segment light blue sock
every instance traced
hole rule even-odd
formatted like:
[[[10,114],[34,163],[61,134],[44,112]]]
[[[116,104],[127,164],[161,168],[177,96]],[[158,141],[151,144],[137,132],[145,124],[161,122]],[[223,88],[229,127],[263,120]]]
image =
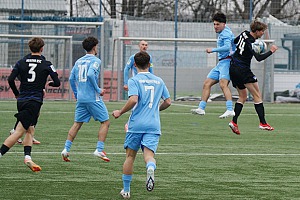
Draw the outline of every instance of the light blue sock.
[[[65,150],[66,148],[67,152],[70,152],[70,149],[72,145],[72,142],[70,140],[66,140],[65,145]]]
[[[202,109],[203,110],[205,110],[207,102],[203,101],[200,102],[198,107]]]
[[[227,110],[232,111],[233,109],[233,104],[232,100],[227,100],[226,102],[226,106]]]
[[[146,165],[146,169],[148,169],[151,165],[154,169],[155,171],[156,168],[156,164],[155,163],[150,161],[150,163],[149,161]]]
[[[104,149],[104,142],[100,141],[98,141],[97,144],[97,150],[98,152],[102,152]]]
[[[132,179],[132,175],[128,175],[124,174],[122,175],[123,185],[124,192],[130,192],[130,184]]]

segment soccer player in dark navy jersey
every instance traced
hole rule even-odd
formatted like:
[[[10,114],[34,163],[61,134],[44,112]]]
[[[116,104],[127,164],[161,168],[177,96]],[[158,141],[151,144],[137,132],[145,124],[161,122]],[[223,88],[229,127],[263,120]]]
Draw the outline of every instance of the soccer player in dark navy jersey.
[[[251,23],[250,27],[251,31],[243,31],[239,36],[235,38],[234,42],[236,45],[236,50],[232,57],[231,65],[229,70],[232,83],[233,87],[237,89],[239,96],[234,109],[235,115],[229,125],[233,132],[237,134],[240,134],[237,123],[238,118],[242,110],[244,104],[247,99],[247,88],[253,97],[254,102],[254,106],[260,120],[259,129],[271,131],[275,129],[267,123],[265,119],[265,112],[261,95],[256,77],[251,70],[250,66],[251,64],[251,60],[254,56],[257,61],[261,61],[267,58],[275,52],[279,48],[274,45],[271,46],[269,51],[263,54],[259,54],[255,52],[252,48],[252,43],[254,43],[256,39],[261,38],[267,28],[267,25],[261,22],[255,20]]]
[[[31,39],[28,43],[31,53],[26,56],[17,62],[12,71],[8,79],[9,84],[17,100],[17,106],[18,112],[15,116],[18,122],[15,132],[6,139],[0,149],[0,157],[6,153],[17,141],[25,132],[25,137],[23,142],[25,159],[24,162],[32,171],[36,172],[41,170],[41,167],[33,162],[31,158],[31,152],[33,141],[33,137],[35,129],[34,127],[37,123],[40,110],[43,103],[44,90],[46,83],[50,86],[56,87],[60,87],[60,81],[57,73],[51,62],[46,60],[41,54],[45,43],[42,38],[36,37]],[[20,81],[20,86],[18,90],[15,81],[17,77]],[[47,81],[49,74],[53,81]]]

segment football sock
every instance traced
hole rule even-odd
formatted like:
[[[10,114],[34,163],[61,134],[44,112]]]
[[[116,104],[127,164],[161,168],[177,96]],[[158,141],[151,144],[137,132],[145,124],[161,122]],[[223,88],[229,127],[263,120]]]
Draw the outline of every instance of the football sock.
[[[3,155],[8,151],[9,151],[10,148],[3,144],[0,149],[1,156],[2,155]]]
[[[66,140],[65,145],[65,150],[66,148],[67,152],[70,152],[70,149],[72,145],[72,142],[70,140]]]
[[[262,124],[266,124],[265,115],[264,107],[262,101],[261,103],[255,104],[254,105],[256,111],[258,115],[259,119]]]
[[[199,108],[202,108],[200,109],[205,110],[207,102],[203,101],[202,100],[199,104]]]
[[[27,156],[31,156],[31,152],[32,148],[31,146],[24,146],[24,155]]]
[[[124,174],[122,175],[123,185],[124,192],[130,192],[130,184],[132,179],[132,175],[128,175]]]
[[[102,152],[104,148],[104,142],[100,141],[98,141],[97,144],[97,150],[98,152]]]
[[[233,109],[233,104],[232,100],[227,100],[226,102],[226,106],[227,110],[232,111]]]
[[[235,115],[232,120],[233,122],[237,124],[237,121],[240,114],[243,108],[243,104],[239,102],[236,102],[235,104],[235,108],[234,109]]]
[[[149,161],[146,165],[146,169],[150,168],[148,167],[153,167],[155,171],[156,167],[156,164],[155,163],[150,161],[150,163]]]
[[[25,155],[25,159],[30,159],[31,161],[31,156],[27,155]]]

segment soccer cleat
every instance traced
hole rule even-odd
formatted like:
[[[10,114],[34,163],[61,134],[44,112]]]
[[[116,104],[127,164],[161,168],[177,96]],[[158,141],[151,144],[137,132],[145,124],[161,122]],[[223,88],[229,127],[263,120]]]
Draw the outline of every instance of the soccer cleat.
[[[205,115],[205,110],[201,109],[202,108],[198,108],[196,109],[191,109],[192,114]]]
[[[33,139],[33,144],[39,144],[42,143],[34,138]]]
[[[42,170],[40,166],[36,164],[30,159],[25,159],[24,161],[25,165],[26,165],[34,172],[38,172]]]
[[[147,170],[147,174],[146,187],[147,191],[152,191],[154,188],[154,169],[153,167],[149,167]]]
[[[120,193],[120,194],[123,198],[124,199],[129,199],[130,197],[130,192],[125,192],[123,188]]]
[[[229,123],[229,127],[231,128],[232,132],[238,135],[240,135],[240,132],[238,128],[238,125],[232,121]]]
[[[103,152],[98,152],[97,148],[94,153],[94,155],[100,158],[104,161],[106,162],[110,162],[110,159],[106,156],[106,152],[102,151]]]
[[[261,130],[265,130],[272,131],[275,129],[268,124],[269,123],[264,124],[260,123],[259,127]]]
[[[69,151],[68,153],[66,149],[65,149],[61,152],[62,158],[65,162],[70,162],[69,155]]]
[[[226,112],[218,117],[221,119],[226,118],[228,117],[232,117],[235,116],[235,112],[232,110],[233,111],[227,110],[226,111]]]

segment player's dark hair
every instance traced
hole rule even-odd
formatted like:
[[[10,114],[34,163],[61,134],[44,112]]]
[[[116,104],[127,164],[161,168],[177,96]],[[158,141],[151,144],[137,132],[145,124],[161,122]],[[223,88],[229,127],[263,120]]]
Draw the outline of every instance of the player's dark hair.
[[[36,37],[32,38],[28,43],[28,47],[29,46],[31,52],[36,53],[38,53],[45,44],[42,38],[38,37]]]
[[[251,32],[261,31],[265,31],[268,27],[265,23],[260,22],[256,20],[254,20],[250,25]]]
[[[214,14],[212,18],[213,21],[221,22],[222,23],[226,23],[226,15],[221,12],[218,12]]]
[[[90,36],[83,40],[82,45],[84,49],[88,52],[90,52],[93,48],[94,47],[98,44],[98,39],[94,37]]]
[[[150,60],[150,57],[148,53],[146,52],[139,52],[135,54],[134,58],[135,64],[136,64],[138,68],[143,69],[143,70],[148,68]]]

